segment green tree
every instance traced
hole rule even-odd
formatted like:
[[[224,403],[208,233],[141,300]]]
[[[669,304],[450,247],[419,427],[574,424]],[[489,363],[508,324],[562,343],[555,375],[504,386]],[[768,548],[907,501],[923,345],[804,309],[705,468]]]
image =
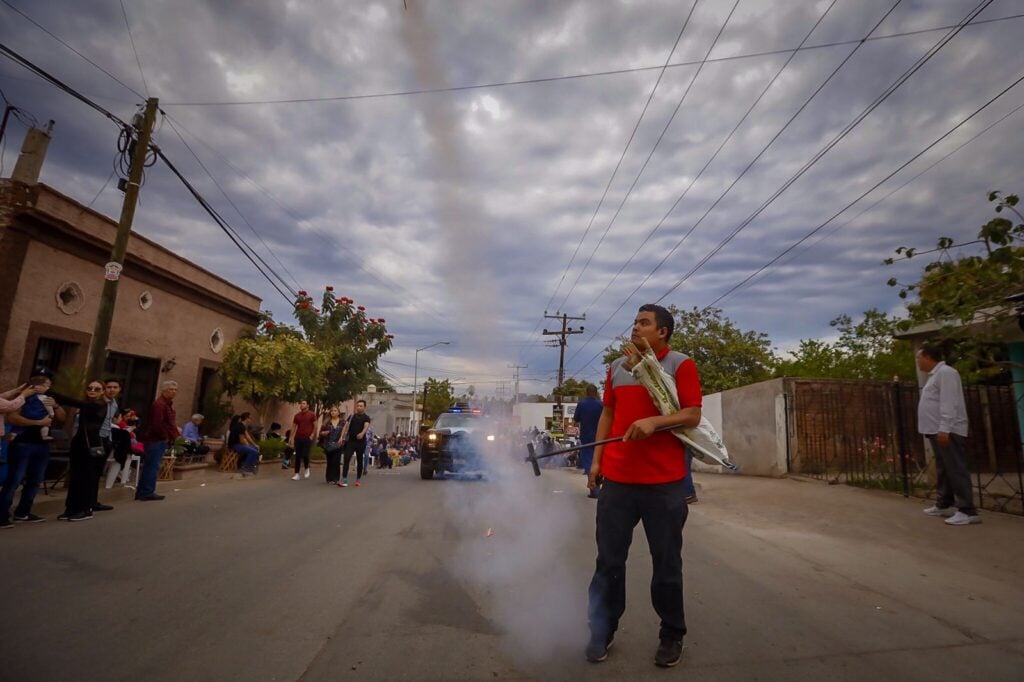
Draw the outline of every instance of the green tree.
[[[895,339],[893,335],[898,327],[900,320],[876,309],[869,309],[856,325],[849,315],[843,314],[831,321],[830,325],[840,332],[839,339],[833,343],[812,339],[802,340],[797,351],[789,359],[780,359],[776,366],[776,376],[849,379],[871,379],[888,380],[896,376],[908,377],[913,376],[914,368],[913,348],[909,342]]]
[[[594,383],[584,380],[578,380],[571,377],[563,381],[561,393],[563,400],[570,398],[581,398],[586,395],[587,387],[596,387]],[[558,398],[559,391],[557,385],[552,390],[552,397]]]
[[[240,396],[255,406],[260,412],[261,421],[265,422],[265,412],[273,400],[292,402],[302,399],[311,399],[325,390],[325,377],[329,360],[328,356],[297,335],[289,334],[269,335],[261,334],[234,342],[225,350],[224,359],[219,371],[226,392],[233,396]]]
[[[901,247],[895,251],[899,257],[887,259],[886,264],[926,254],[936,254],[933,261],[925,265],[920,281],[905,284],[892,277],[887,284],[899,288],[899,296],[904,299],[916,296],[907,306],[909,317],[900,327],[907,329],[917,324],[938,323],[935,339],[946,347],[953,359],[959,360],[958,369],[976,378],[983,378],[1003,373],[1009,365],[1005,358],[1005,344],[1011,334],[1016,334],[1017,310],[1006,302],[1006,297],[1024,291],[1024,248],[1018,244],[1024,237],[1024,217],[1017,208],[1020,197],[993,191],[987,196],[998,215],[981,226],[974,242],[956,245],[950,237],[939,238],[935,249],[919,252],[915,248]],[[983,253],[952,259],[951,249],[976,243],[983,247]]]
[[[260,333],[273,337],[292,336],[304,339],[327,358],[325,381],[308,399],[321,406],[332,405],[351,398],[372,383],[379,386],[381,377],[378,368],[378,359],[391,348],[393,336],[387,333],[384,319],[368,318],[364,305],[356,305],[352,298],[335,296],[334,286],[326,286],[319,307],[313,306],[313,298],[304,291],[299,291],[296,298],[294,313],[299,328],[276,323],[268,314],[261,323]]]
[[[741,330],[736,324],[723,315],[721,309],[713,308],[682,310],[671,304],[668,309],[675,319],[675,332],[670,341],[670,347],[691,356],[697,365],[704,394],[709,394],[761,381],[770,378],[776,362],[767,333]],[[621,347],[608,347],[603,360],[607,364],[622,354]]]
[[[429,378],[425,381],[424,392],[420,397],[423,405],[423,421],[431,421],[450,406],[454,400],[454,391],[450,380],[441,380]]]

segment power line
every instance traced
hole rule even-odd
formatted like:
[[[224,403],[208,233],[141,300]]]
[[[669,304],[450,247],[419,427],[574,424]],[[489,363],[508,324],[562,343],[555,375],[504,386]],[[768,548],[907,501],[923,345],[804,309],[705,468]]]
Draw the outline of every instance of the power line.
[[[243,214],[221,185],[187,142],[178,130],[173,121],[168,121],[171,128],[182,143],[195,159],[227,201],[264,247],[292,280],[300,291],[303,287],[270,247],[248,219]],[[280,282],[289,290],[293,297],[297,296],[297,291],[281,278]],[[270,265],[253,250],[254,255],[270,270]]]
[[[578,242],[568,263],[554,291],[545,308],[545,312],[549,310],[576,258],[599,212],[632,142],[660,84],[669,63],[688,25],[699,0],[695,0],[688,13],[660,72],[656,81],[653,86],[616,165],[608,181],[596,208],[582,236]],[[538,328],[545,318],[541,317],[537,325]]]
[[[156,145],[150,145],[151,150],[164,162],[193,195],[200,204],[257,269],[286,300],[291,305],[294,300],[286,295],[243,247],[232,231],[230,227],[177,169]],[[120,126],[123,131],[129,125],[115,115],[96,103],[3,44],[0,44],[0,52],[28,70],[34,73],[61,90],[89,106]]]
[[[148,84],[146,80],[139,56],[132,33],[128,16],[123,0],[119,0],[131,46],[145,91],[148,97],[149,93]]]
[[[737,235],[844,138],[946,45],[968,24],[995,0],[985,0],[969,12],[961,22],[944,36],[888,87],[867,107],[824,147],[820,150],[764,202],[757,210],[741,223],[724,239],[660,297],[655,302],[662,301],[708,262]],[[598,330],[601,330],[639,289],[675,251],[685,238],[685,236],[648,275],[640,285],[627,297]],[[882,21],[896,8],[901,0],[897,0]]]
[[[910,165],[961,127],[1024,80],[1024,74],[1014,82],[954,126],[881,180],[844,207],[827,220],[810,231],[795,243],[789,246],[767,263],[756,270],[731,288],[708,306],[704,309],[712,306],[741,287],[826,226],[876,189]],[[955,245],[962,246],[967,244]]]
[[[839,230],[849,225],[865,214],[927,173],[997,126],[1008,118],[1024,109],[1024,104],[1021,104],[987,126],[979,132],[965,141],[907,180],[862,210],[845,222],[836,226],[784,262],[789,263],[812,250],[819,244],[833,235]],[[736,291],[740,287],[736,287],[715,299],[706,307],[713,307]],[[953,244],[946,248],[959,248],[980,243],[983,240],[973,240],[968,242]],[[922,255],[943,250],[938,248],[925,251],[915,251],[915,255]],[[774,264],[765,267],[762,271],[772,268]]]
[[[665,125],[651,150],[617,208],[599,240],[566,296],[560,308],[564,308],[565,304],[582,276],[586,271],[618,216],[646,169],[650,161],[682,106],[693,86],[699,77],[708,58],[720,39],[728,25],[740,1],[736,0],[710,46],[704,55],[704,59],[699,66]]]
[[[588,312],[625,270],[662,225],[667,218],[688,194],[692,188],[718,156],[795,57],[801,48],[833,8],[838,0],[833,0],[807,33],[796,50],[786,60],[770,80],[706,163],[688,184],[683,192],[663,218],[653,227],[627,260],[607,283],[590,304],[584,309],[584,313]]]
[[[991,4],[995,0],[984,0],[966,17],[958,29],[952,30],[937,43],[895,81],[823,148],[751,215],[736,227],[733,232],[700,261],[694,268],[665,292],[656,302],[661,301],[675,290],[712,258],[740,232],[746,227],[805,173],[851,132],[872,112],[897,90],[925,64],[957,35],[968,22]]]
[[[578,80],[660,70],[663,66],[643,66],[566,75],[446,87],[381,92],[351,95],[235,101],[189,101],[165,103],[164,106],[193,107],[243,106],[289,104],[346,101],[402,97],[429,94],[540,84],[563,81]],[[953,24],[876,36],[865,39],[856,39],[828,42],[803,47],[802,52],[912,36],[951,29],[957,25]],[[792,52],[795,48],[780,48],[776,49],[708,59],[706,63],[716,63],[779,55]],[[1024,18],[1024,13],[973,22],[973,26],[1015,19]],[[704,59],[670,63],[667,68],[678,68],[699,65]]]
[[[838,73],[853,57],[872,35],[900,4],[901,0],[897,0],[886,13],[872,26],[865,36],[827,76],[775,134],[750,161],[730,184],[716,199],[675,245],[643,279],[598,328],[576,351],[570,358],[570,362],[593,340],[626,304],[650,279],[701,224],[704,220],[724,199],[728,194],[740,181]],[[674,211],[685,194],[685,190],[659,221],[658,225],[662,224]],[[588,308],[598,302],[596,298]],[[599,351],[594,357],[601,355]],[[589,365],[593,358],[585,364]]]

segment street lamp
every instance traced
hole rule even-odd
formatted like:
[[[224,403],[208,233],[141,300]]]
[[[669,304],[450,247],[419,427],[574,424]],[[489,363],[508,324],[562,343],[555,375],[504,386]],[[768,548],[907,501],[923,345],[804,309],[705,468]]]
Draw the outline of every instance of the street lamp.
[[[418,418],[417,401],[418,379],[418,352],[432,348],[439,345],[450,345],[450,341],[439,341],[424,347],[415,349],[414,374],[414,383],[413,400],[412,405],[413,409],[411,435],[415,437],[418,433]]]

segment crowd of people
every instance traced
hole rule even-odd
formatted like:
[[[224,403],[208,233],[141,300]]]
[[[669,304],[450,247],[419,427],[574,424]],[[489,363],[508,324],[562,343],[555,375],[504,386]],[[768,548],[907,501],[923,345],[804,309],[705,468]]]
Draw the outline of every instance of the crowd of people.
[[[166,453],[174,445],[179,457],[203,460],[211,451],[200,431],[205,416],[195,413],[179,429],[174,404],[178,388],[176,381],[163,381],[145,424],[141,425],[136,410],[118,405],[122,384],[117,378],[88,380],[82,396],[65,395],[54,390],[52,373],[45,368],[36,368],[24,385],[0,394],[0,446],[7,465],[0,478],[0,528],[7,529],[18,523],[37,523],[46,520],[32,512],[35,497],[46,476],[53,444],[60,434],[54,427],[61,424],[71,435],[68,442],[66,507],[57,519],[75,522],[92,519],[95,513],[114,509],[98,500],[98,489],[105,472],[107,489],[119,481],[129,487],[135,461],[135,500],[156,502],[165,498],[156,492],[157,479]],[[320,417],[302,400],[289,430],[282,436],[280,424],[274,422],[262,436],[254,427],[249,411],[233,416],[228,427],[226,448],[237,453],[238,468],[243,478],[256,476],[263,444],[272,440],[284,441],[282,468],[294,467],[293,481],[310,478],[310,456],[315,443],[326,454],[326,482],[348,488],[350,473],[354,473],[353,486],[362,486],[365,473],[375,464],[379,469],[406,464],[418,457],[418,439],[397,434],[381,435],[374,433],[365,401],[359,400],[352,415],[343,415],[336,406]],[[10,511],[20,485],[21,495],[12,515]],[[72,422],[67,421],[70,408],[75,411]]]

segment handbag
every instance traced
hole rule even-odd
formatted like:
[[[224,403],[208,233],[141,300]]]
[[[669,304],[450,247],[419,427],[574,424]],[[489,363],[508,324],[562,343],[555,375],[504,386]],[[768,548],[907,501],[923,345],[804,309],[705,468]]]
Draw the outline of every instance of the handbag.
[[[87,429],[86,431],[83,427],[83,432],[88,450],[89,455],[94,458],[101,458],[106,459],[107,455],[106,449],[102,444],[97,446],[92,446],[89,440]]]

